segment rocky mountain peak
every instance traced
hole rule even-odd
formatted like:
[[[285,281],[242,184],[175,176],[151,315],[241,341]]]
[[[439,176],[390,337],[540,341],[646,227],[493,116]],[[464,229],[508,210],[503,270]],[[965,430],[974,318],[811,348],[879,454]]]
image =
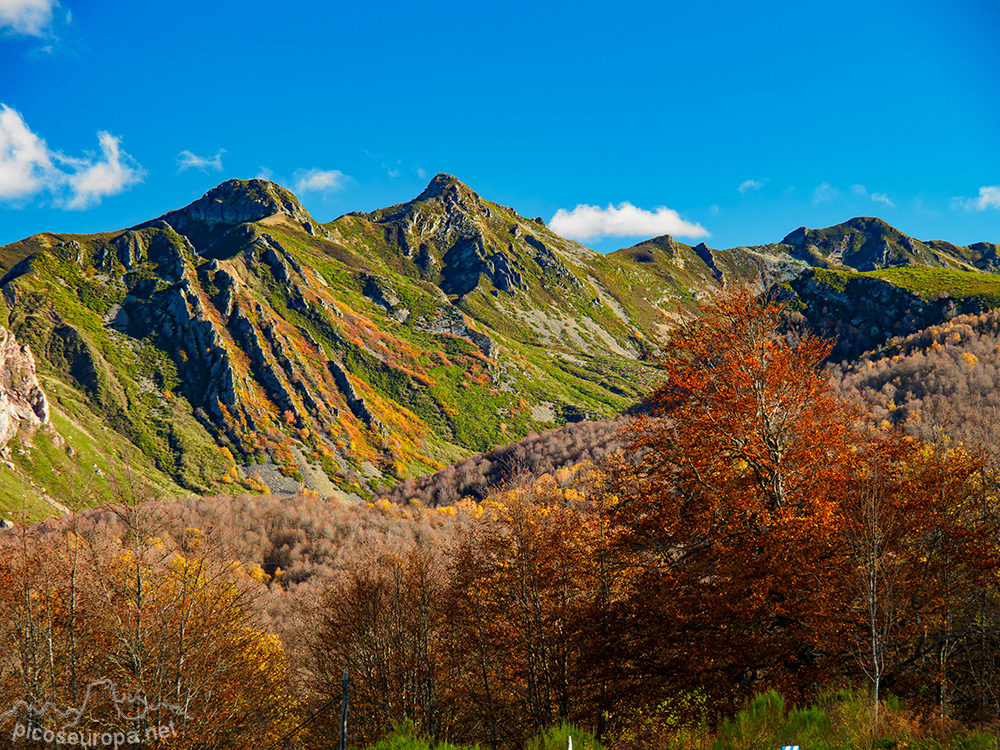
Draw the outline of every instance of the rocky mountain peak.
[[[318,234],[322,231],[292,192],[276,183],[261,179],[242,180],[230,179],[210,190],[200,198],[183,208],[169,212],[158,219],[134,228],[141,229],[163,221],[177,232],[187,237],[199,252],[204,251],[225,236],[232,228],[248,222],[257,222],[274,216],[283,215],[296,222],[309,234]]]
[[[886,233],[903,234],[883,220],[877,217],[865,217],[856,217],[849,220],[846,225],[864,232],[873,233]]]
[[[953,245],[947,254],[938,253],[925,244],[903,233],[880,218],[867,216],[860,216],[824,229],[798,228],[783,239],[782,243],[791,247],[791,255],[811,265],[826,267],[845,267],[860,271],[871,271],[890,267],[916,264],[934,266],[964,267],[965,263],[950,251],[962,251]]]
[[[495,291],[518,294],[533,286],[540,294],[546,286],[577,290],[578,281],[559,253],[592,252],[554,235],[539,221],[524,219],[512,208],[485,199],[452,175],[442,173],[436,175],[422,192],[413,200],[364,214],[353,214],[351,218],[367,223],[381,235],[395,257],[412,263],[411,269],[423,279],[435,283],[445,294],[463,297],[479,287],[481,279],[488,278]]]
[[[781,244],[785,244],[797,246],[803,244],[810,230],[806,226],[801,226],[788,234],[782,239]]]
[[[452,175],[441,173],[435,176],[424,190],[414,199],[365,214],[359,213],[355,215],[381,224],[403,222],[408,233],[416,225],[426,224],[429,218],[435,229],[439,230],[441,219],[449,227],[457,224],[464,227],[463,231],[469,230],[473,224],[492,215],[492,211],[477,193]]]
[[[291,192],[277,184],[263,179],[240,180],[231,179],[210,190],[201,198],[184,208],[166,215],[165,219],[171,224],[170,217],[181,214],[209,225],[222,224],[234,225],[256,221],[278,214],[286,214],[300,221],[309,221],[309,214]]]
[[[447,198],[456,199],[464,194],[472,197],[479,198],[478,194],[454,176],[446,173],[439,173],[433,178],[425,189],[416,199],[418,201],[428,200],[443,195]]]
[[[820,244],[825,241],[858,233],[864,234],[870,239],[886,236],[899,237],[907,236],[880,218],[874,217],[862,216],[853,218],[845,222],[823,229],[812,229],[802,226],[790,233],[782,240],[782,244],[797,246],[805,244]]]
[[[650,246],[664,248],[668,250],[672,250],[676,247],[676,243],[672,236],[668,234],[658,236],[644,240],[638,243],[635,247],[646,246]]]

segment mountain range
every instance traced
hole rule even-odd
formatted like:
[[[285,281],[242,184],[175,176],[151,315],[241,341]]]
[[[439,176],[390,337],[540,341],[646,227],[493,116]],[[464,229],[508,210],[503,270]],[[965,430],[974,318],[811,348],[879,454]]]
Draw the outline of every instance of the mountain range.
[[[267,180],[228,180],[189,205],[125,230],[89,235],[43,233],[0,248],[0,322],[12,335],[0,381],[18,437],[3,448],[0,469],[0,514],[36,517],[130,493],[172,494],[311,489],[327,497],[368,498],[377,488],[430,473],[465,457],[568,422],[615,416],[634,404],[655,383],[657,342],[679,313],[727,283],[751,282],[787,301],[790,320],[839,337],[835,356],[842,361],[955,315],[1000,306],[1000,246],[984,242],[968,246],[913,239],[877,218],[860,217],[827,229],[797,229],[777,243],[720,250],[659,237],[604,255],[552,232],[544,222],[483,198],[453,176],[438,174],[414,200],[367,213],[352,212],[325,224],[316,221],[289,190]]]

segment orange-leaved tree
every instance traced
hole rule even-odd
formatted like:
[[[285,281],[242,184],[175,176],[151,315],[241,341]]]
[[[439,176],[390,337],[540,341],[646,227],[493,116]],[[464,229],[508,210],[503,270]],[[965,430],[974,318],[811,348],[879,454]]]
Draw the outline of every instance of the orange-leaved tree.
[[[832,643],[838,641],[840,593],[831,584],[830,567],[837,561],[838,489],[855,458],[855,413],[835,398],[822,368],[832,343],[806,333],[784,334],[781,306],[755,296],[748,286],[728,290],[672,329],[658,362],[664,381],[648,398],[648,412],[635,420],[628,432],[632,460],[619,469],[621,499],[616,510],[627,552],[643,570],[621,614],[628,624],[619,648],[650,682],[706,689],[726,704],[767,683],[795,693],[823,677]]]
[[[214,546],[185,544],[184,553],[158,536],[144,505],[113,508],[125,523],[121,528],[92,518],[75,518],[72,529],[49,525],[0,536],[0,640],[8,646],[0,657],[0,730],[9,731],[33,716],[29,707],[49,704],[63,711],[86,704],[86,711],[75,720],[73,731],[107,733],[147,738],[147,733],[173,721],[171,732],[158,746],[173,748],[249,748],[276,744],[294,728],[298,706],[287,686],[286,661],[280,641],[260,628],[259,583],[245,575]],[[43,729],[60,730],[59,715],[50,711],[37,719]],[[114,695],[130,697],[124,704],[111,703]],[[198,539],[215,537],[189,528]]]
[[[600,472],[585,471],[575,487],[561,488],[557,479],[546,474],[532,483],[511,487],[492,495],[484,504],[485,512],[454,551],[448,618],[452,633],[454,674],[459,675],[460,723],[474,731],[457,736],[462,742],[478,742],[491,747],[521,747],[531,736],[562,722],[597,723],[603,692],[599,673],[592,668],[588,651],[595,648],[594,627],[589,621],[593,613],[604,608],[610,582],[602,564],[602,549],[607,532],[600,494]]]

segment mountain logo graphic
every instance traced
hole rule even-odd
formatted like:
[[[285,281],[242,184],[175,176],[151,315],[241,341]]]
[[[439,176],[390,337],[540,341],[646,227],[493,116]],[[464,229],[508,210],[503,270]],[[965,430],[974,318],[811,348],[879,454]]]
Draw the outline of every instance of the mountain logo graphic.
[[[0,723],[12,717],[16,719],[19,714],[26,714],[29,721],[40,723],[42,719],[52,717],[62,730],[74,729],[85,714],[87,707],[96,691],[102,689],[109,692],[119,719],[126,721],[136,721],[147,719],[150,713],[157,713],[162,709],[168,710],[176,716],[191,720],[186,711],[178,705],[164,702],[150,704],[143,696],[119,696],[115,685],[110,679],[104,678],[88,684],[82,704],[78,707],[70,706],[62,710],[54,703],[50,701],[38,706],[22,700],[15,703],[11,709],[0,715]]]

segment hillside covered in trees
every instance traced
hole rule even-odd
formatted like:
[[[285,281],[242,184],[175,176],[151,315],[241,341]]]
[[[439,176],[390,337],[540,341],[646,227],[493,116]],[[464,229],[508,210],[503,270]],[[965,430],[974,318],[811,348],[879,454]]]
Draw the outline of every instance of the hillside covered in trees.
[[[107,677],[128,694],[187,708],[168,747],[328,747],[336,735],[341,673],[348,668],[351,681],[350,744],[370,744],[404,725],[437,741],[516,749],[565,721],[595,733],[609,747],[652,748],[681,732],[723,725],[754,696],[774,689],[799,706],[829,699],[829,689],[851,684],[862,696],[866,742],[902,736],[886,717],[899,717],[899,700],[930,722],[939,743],[960,741],[961,727],[1000,720],[1000,547],[1000,501],[989,457],[973,445],[905,433],[915,422],[875,398],[873,422],[854,398],[865,371],[898,374],[868,381],[872,394],[903,383],[905,357],[940,355],[956,365],[972,355],[989,363],[989,317],[956,321],[952,328],[893,343],[890,356],[831,377],[823,365],[832,343],[809,335],[785,337],[781,308],[738,288],[678,323],[658,357],[660,384],[633,419],[540,436],[478,458],[446,481],[410,487],[408,502],[330,503],[315,495],[147,500],[144,487],[122,467],[113,480],[121,503],[0,533],[0,636],[9,646],[0,657],[0,705],[77,705],[85,686]],[[114,725],[113,705],[94,705],[89,728]],[[170,717],[146,716],[125,722],[139,732]],[[951,357],[961,340],[978,345]]]
[[[991,310],[977,315],[958,315],[946,322],[888,342],[885,346],[865,354],[855,362],[846,362],[832,369],[838,391],[865,404],[875,419],[888,421],[926,439],[946,438],[994,450],[1000,440],[1000,310]]]
[[[14,386],[3,370],[32,373],[25,394],[6,388],[16,407],[1,434],[23,432],[0,470],[0,519],[26,513],[36,521],[82,504],[74,489],[74,455],[88,468],[90,505],[115,498],[107,477],[123,457],[165,496],[271,491],[288,495],[307,489],[357,503],[419,485],[421,496],[437,481],[448,498],[456,476],[426,478],[463,460],[580,420],[615,419],[655,386],[658,342],[677,318],[726,286],[750,283],[787,301],[790,316],[814,330],[837,336],[835,358],[848,360],[898,337],[1000,304],[997,245],[920,241],[873,217],[858,217],[825,229],[798,228],[777,242],[724,249],[687,245],[665,234],[610,253],[599,253],[502,204],[491,201],[449,174],[438,174],[412,200],[319,223],[287,188],[266,180],[228,180],[186,205],[129,227],[95,234],[43,233],[0,247],[0,324],[5,344],[0,386]],[[490,487],[497,471],[478,458],[461,468],[470,483]]]
[[[417,502],[433,506],[449,505],[464,497],[482,501],[493,491],[516,482],[522,482],[585,462],[597,463],[623,446],[621,433],[626,423],[625,416],[607,420],[571,422],[562,427],[541,433],[531,433],[520,441],[463,459],[421,480],[406,480],[384,495],[395,502]]]

